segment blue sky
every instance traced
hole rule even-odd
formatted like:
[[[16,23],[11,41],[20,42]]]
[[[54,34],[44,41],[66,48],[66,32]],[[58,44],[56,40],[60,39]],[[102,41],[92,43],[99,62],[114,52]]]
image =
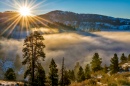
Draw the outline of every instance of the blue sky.
[[[42,2],[44,3],[40,4],[38,9],[36,10],[38,10],[37,14],[41,14],[49,12],[53,10],[57,10],[70,11],[78,13],[82,13],[99,14],[104,15],[111,16],[115,17],[128,18],[130,19],[130,0],[37,0],[36,3],[36,4]],[[8,10],[13,10],[12,8],[7,5],[6,4],[11,4],[8,1],[10,0],[0,0],[1,1],[0,4],[0,11],[2,12]],[[2,2],[6,3],[4,4]],[[44,1],[46,2],[43,2]]]

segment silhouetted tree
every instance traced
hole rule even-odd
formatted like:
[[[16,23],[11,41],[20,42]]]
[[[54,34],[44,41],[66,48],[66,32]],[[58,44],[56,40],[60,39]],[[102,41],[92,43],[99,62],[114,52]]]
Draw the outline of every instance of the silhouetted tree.
[[[93,72],[95,72],[101,70],[101,63],[102,63],[101,59],[98,54],[99,53],[95,53],[92,59],[91,64],[91,68]]]
[[[62,62],[61,75],[60,84],[61,86],[65,86],[64,83],[64,72],[65,72],[64,68],[65,70],[64,65],[64,56]]]
[[[110,68],[110,73],[113,74],[117,73],[119,70],[118,62],[119,64],[118,59],[117,53],[116,55],[115,53],[113,58],[111,58],[110,63],[111,61]]]
[[[5,77],[6,80],[12,80],[10,81],[15,80],[16,80],[16,76],[14,70],[12,68],[10,68],[8,69],[7,70],[5,74],[4,73]]]
[[[122,63],[127,62],[127,58],[124,54],[124,52],[120,58],[121,62]]]
[[[56,65],[54,60],[52,59],[50,64],[49,67],[50,71],[49,69],[49,82],[51,86],[58,86],[58,72],[57,65]]]
[[[64,58],[63,56],[62,65],[61,74],[61,78],[59,84],[60,82],[60,86],[65,86],[70,84],[69,75],[68,76],[68,71],[65,70],[64,63]]]
[[[87,79],[91,78],[90,71],[90,67],[88,63],[85,68],[85,79]]]
[[[42,64],[39,64],[38,69],[35,76],[35,84],[34,82],[35,86],[45,86],[46,79],[45,72],[42,66],[40,65]]]
[[[68,86],[71,82],[69,78],[69,74],[68,71],[65,70],[64,73],[64,86]]]
[[[45,47],[44,43],[43,42],[44,39],[42,35],[40,35],[40,33],[36,31],[35,32],[30,34],[29,36],[25,38],[24,43],[23,53],[23,57],[24,59],[22,63],[23,65],[27,65],[28,66],[24,76],[25,79],[28,75],[30,78],[29,80],[31,80],[31,85],[34,86],[34,80],[35,74],[34,76],[35,72],[39,71],[38,70],[39,62],[40,62],[39,60],[41,57],[43,61],[45,57],[45,54],[43,50]]]
[[[77,82],[81,82],[85,80],[85,75],[82,67],[80,66],[77,76],[79,76],[77,78]]]

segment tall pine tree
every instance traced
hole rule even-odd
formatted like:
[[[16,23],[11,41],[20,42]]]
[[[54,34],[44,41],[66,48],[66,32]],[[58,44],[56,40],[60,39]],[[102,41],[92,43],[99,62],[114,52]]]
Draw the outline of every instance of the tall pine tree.
[[[39,64],[38,69],[35,76],[35,82],[34,80],[35,84],[34,82],[35,86],[45,86],[46,79],[45,72],[41,64]]]
[[[62,63],[61,76],[59,84],[60,82],[60,86],[68,86],[70,83],[69,75],[67,70],[65,70],[64,63],[64,56],[62,62]]]
[[[111,61],[110,68],[110,73],[113,74],[117,73],[119,70],[119,65],[118,67],[119,61],[118,63],[118,58],[117,53],[116,55],[115,53],[113,58],[111,58],[110,63]]]
[[[49,67],[50,71],[49,69],[49,82],[51,86],[58,86],[58,72],[57,65],[56,65],[54,60],[52,59],[50,64]]]
[[[82,67],[80,66],[79,70],[77,74],[78,78],[77,76],[77,82],[81,82],[85,80],[85,75]]]
[[[101,59],[98,54],[99,53],[95,53],[92,59],[91,64],[91,68],[93,72],[95,72],[101,70],[101,63],[102,63]]]
[[[29,79],[31,83],[30,82],[31,86],[34,86],[35,72],[39,71],[38,70],[40,60],[39,62],[39,60],[41,57],[44,61],[45,55],[45,54],[43,50],[45,47],[44,43],[43,42],[44,39],[42,35],[39,35],[41,34],[37,31],[34,31],[36,32],[30,34],[29,36],[25,38],[24,43],[23,53],[23,57],[24,59],[22,63],[23,65],[27,65],[28,66],[26,71],[25,74],[24,78],[26,78],[28,76],[31,78]]]
[[[61,75],[60,84],[61,86],[65,86],[64,83],[64,74],[65,70],[64,65],[64,56],[62,62]]]
[[[64,81],[64,85],[67,86],[71,83],[70,79],[69,78],[69,74],[67,70],[65,70],[64,73],[64,79],[63,77]]]

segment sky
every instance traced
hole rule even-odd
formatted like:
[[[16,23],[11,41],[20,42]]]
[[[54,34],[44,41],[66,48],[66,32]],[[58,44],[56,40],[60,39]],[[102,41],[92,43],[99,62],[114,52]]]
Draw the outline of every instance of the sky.
[[[130,20],[130,0],[33,0],[34,1],[36,1],[35,5],[36,4],[40,3],[40,5],[38,5],[37,9],[34,9],[38,11],[39,12],[34,12],[38,14],[43,14],[51,11],[56,10],[71,11],[77,13],[81,13],[98,14],[105,15],[115,17],[125,18],[129,18]],[[0,0],[0,12],[3,12],[9,10],[15,10],[11,7],[7,5],[12,5],[10,4],[12,0]],[[23,1],[25,0],[21,0],[19,1]],[[32,1],[32,0],[28,0],[28,1]],[[13,0],[16,1],[18,0]]]

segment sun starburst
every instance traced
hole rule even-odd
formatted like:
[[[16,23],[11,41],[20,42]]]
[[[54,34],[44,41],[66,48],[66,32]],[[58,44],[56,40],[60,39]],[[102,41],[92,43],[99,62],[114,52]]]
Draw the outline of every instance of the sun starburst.
[[[30,16],[31,15],[31,11],[29,7],[23,6],[25,7],[21,7],[19,10],[19,12],[21,15],[22,16],[27,17],[25,16]]]
[[[37,3],[37,1],[35,0],[9,0],[12,2],[9,2],[10,4],[3,3],[13,8],[14,10],[13,12],[9,12],[11,13],[6,20],[3,20],[6,22],[3,22],[3,25],[7,24],[7,26],[3,28],[3,29],[0,34],[3,35],[4,33],[8,33],[8,36],[15,31],[16,33],[16,31],[23,32],[21,31],[26,31],[27,33],[30,32],[31,29],[30,28],[34,27],[38,27],[38,25],[39,23],[45,26],[47,26],[46,23],[43,22],[47,22],[51,23],[51,22],[47,20],[35,15],[35,12],[36,14],[41,4],[45,2],[45,0],[41,1],[43,2]]]

